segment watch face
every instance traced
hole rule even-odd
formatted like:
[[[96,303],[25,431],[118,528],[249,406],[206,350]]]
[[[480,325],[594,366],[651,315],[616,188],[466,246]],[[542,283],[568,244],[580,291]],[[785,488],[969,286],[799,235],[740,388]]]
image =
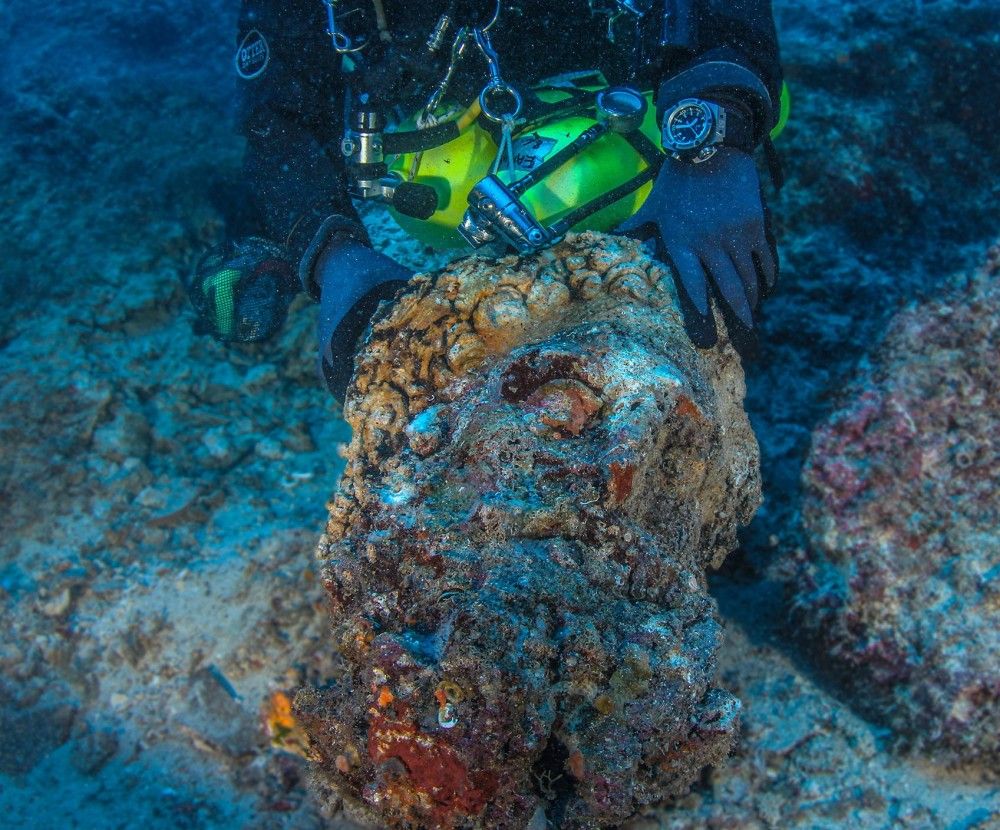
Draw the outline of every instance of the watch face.
[[[683,103],[670,114],[666,122],[664,131],[665,143],[669,143],[672,149],[679,150],[688,150],[700,147],[709,136],[713,125],[712,117],[708,109],[700,103]]]

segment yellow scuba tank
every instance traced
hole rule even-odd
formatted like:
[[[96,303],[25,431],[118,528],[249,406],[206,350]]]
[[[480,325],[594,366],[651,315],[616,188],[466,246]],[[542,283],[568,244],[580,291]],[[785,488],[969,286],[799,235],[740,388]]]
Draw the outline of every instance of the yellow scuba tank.
[[[431,186],[438,195],[438,208],[426,219],[415,218],[390,208],[391,215],[407,233],[437,249],[466,246],[467,242],[457,230],[469,206],[468,197],[474,186],[490,173],[499,148],[493,133],[482,125],[476,103],[459,117],[459,137],[431,149],[398,155],[388,169],[407,182]],[[646,92],[641,123],[631,136],[609,130],[547,173],[520,196],[520,201],[542,225],[549,226],[569,216],[581,206],[594,203],[648,169],[653,161],[651,154],[660,155],[659,132],[651,92]],[[526,114],[525,123],[517,124],[512,135],[514,171],[500,168],[496,177],[508,184],[529,173],[570,145],[599,122],[594,100],[607,85],[572,87],[543,85],[533,91],[541,106]],[[571,226],[571,230],[611,230],[636,212],[651,190],[651,180],[644,183]],[[412,129],[416,122],[412,120],[401,128]]]

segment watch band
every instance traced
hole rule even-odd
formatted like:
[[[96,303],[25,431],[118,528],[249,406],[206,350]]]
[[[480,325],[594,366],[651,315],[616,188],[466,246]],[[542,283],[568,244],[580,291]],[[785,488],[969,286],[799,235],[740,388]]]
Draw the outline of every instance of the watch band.
[[[746,113],[739,108],[727,102],[709,99],[721,107],[726,111],[726,133],[721,146],[732,147],[750,153],[754,150],[754,136],[752,124]]]

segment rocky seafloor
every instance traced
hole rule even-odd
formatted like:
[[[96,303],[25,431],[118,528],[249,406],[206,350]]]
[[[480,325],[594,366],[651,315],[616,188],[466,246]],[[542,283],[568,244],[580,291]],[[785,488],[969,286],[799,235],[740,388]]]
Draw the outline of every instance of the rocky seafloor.
[[[330,626],[313,551],[343,462],[333,449],[351,436],[313,371],[312,310],[303,300],[275,343],[230,349],[194,335],[179,278],[221,230],[220,196],[238,169],[241,143],[231,132],[231,33],[236,10],[221,2],[93,6],[17,0],[0,7],[3,259],[0,268],[0,435],[3,451],[0,515],[0,814],[7,827],[312,828],[344,823],[306,789],[304,761],[270,745],[261,712],[272,693],[323,682],[343,669],[324,644]],[[992,2],[775,3],[787,71],[797,109],[781,144],[789,183],[773,205],[782,253],[782,282],[767,306],[757,355],[747,363],[748,409],[761,449],[765,504],[712,588],[726,629],[716,682],[743,700],[742,734],[729,761],[710,772],[673,806],[637,822],[640,827],[845,827],[1000,828],[1000,788],[986,763],[898,741],[892,717],[859,704],[794,613],[810,542],[802,514],[802,472],[814,431],[840,406],[839,393],[906,303],[951,298],[978,265],[997,232],[997,73],[1000,62]],[[379,244],[415,268],[438,263],[372,216]]]

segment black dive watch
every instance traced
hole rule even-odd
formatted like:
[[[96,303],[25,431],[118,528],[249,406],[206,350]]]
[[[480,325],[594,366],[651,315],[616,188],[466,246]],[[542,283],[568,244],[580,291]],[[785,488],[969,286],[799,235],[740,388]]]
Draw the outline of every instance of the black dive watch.
[[[746,118],[742,113],[705,99],[691,97],[680,100],[664,111],[661,135],[662,146],[665,152],[675,159],[693,163],[700,163],[711,158],[721,146],[732,146],[750,152],[753,146]]]

